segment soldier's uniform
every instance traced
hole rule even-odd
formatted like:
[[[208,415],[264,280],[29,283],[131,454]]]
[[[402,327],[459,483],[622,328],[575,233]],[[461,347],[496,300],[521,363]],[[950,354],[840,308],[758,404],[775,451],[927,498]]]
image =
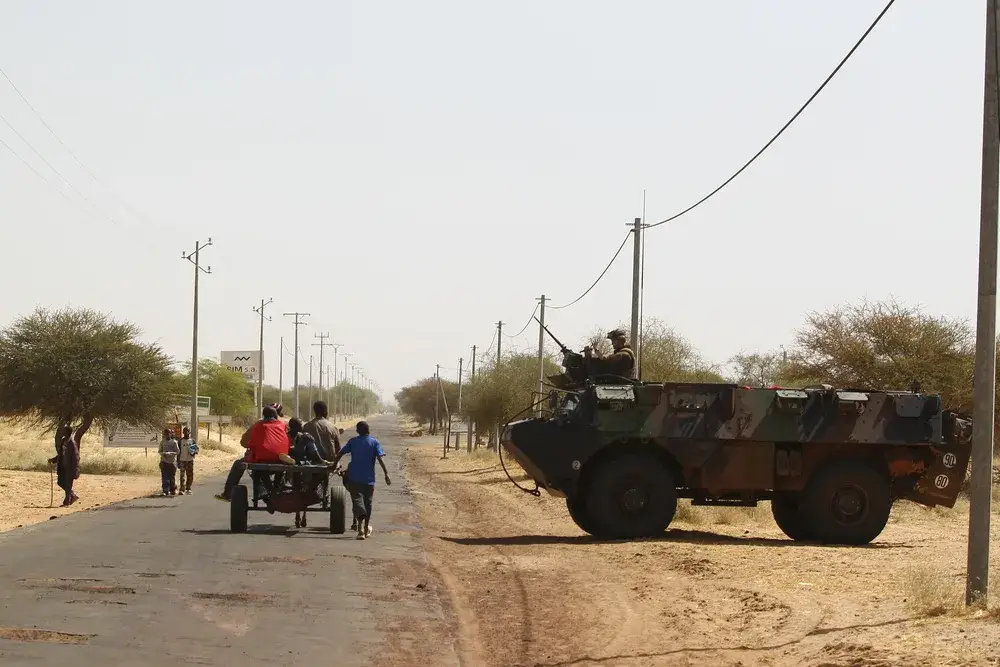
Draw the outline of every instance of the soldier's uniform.
[[[636,376],[635,367],[635,354],[628,343],[625,343],[613,353],[606,357],[591,358],[590,375],[599,375],[603,374],[614,375],[634,380]],[[625,332],[619,328],[608,333],[608,339],[625,338]]]

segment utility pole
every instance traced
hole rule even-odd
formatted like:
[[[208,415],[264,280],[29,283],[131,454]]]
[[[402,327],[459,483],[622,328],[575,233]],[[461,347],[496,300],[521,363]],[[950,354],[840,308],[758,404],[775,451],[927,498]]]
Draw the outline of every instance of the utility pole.
[[[311,406],[314,401],[313,378],[313,365],[314,359],[313,355],[309,355],[309,398],[307,402],[307,406]]]
[[[497,341],[497,355],[495,367],[499,368],[501,360],[502,327],[504,323],[502,321],[498,321],[497,326],[498,326]],[[499,452],[501,432],[502,425],[498,422],[496,425],[496,438],[497,448]]]
[[[462,403],[463,365],[463,358],[460,358],[458,368],[458,387],[457,408],[457,412],[461,419]],[[457,450],[459,445],[458,438],[460,434],[456,434],[456,440],[455,449]],[[449,433],[451,427],[449,419]]]
[[[205,245],[196,240],[195,250],[189,254],[182,253],[182,258],[194,264],[193,330],[192,357],[192,399],[189,426],[194,437],[197,437],[199,424],[198,415],[198,326],[199,304],[199,277],[201,272],[211,274],[211,267],[204,268],[200,267],[200,251],[213,245],[210,237]]]
[[[638,336],[639,330],[640,279],[641,273],[641,246],[642,218],[635,218],[633,227],[634,245],[632,288],[632,302],[631,319],[630,342],[634,355],[639,356],[639,340]]]
[[[498,329],[497,340],[497,352],[496,365],[499,366],[501,359],[502,328],[504,323],[500,320],[497,324]]]
[[[987,601],[990,551],[991,505],[995,403],[997,267],[998,237],[998,181],[1000,177],[1000,104],[998,100],[998,57],[996,28],[998,20],[996,0],[987,0],[984,100],[981,178],[981,201],[976,352],[973,391],[973,425],[971,487],[966,594],[966,605],[985,605]],[[957,484],[961,480],[957,477],[951,481]]]
[[[256,407],[258,415],[262,412],[263,402],[262,388],[263,382],[264,348],[263,344],[264,338],[264,320],[270,321],[273,319],[264,315],[264,311],[265,307],[273,302],[273,298],[270,298],[265,302],[262,298],[260,307],[254,307],[254,312],[258,313],[260,317],[259,359],[257,394],[258,399]]]
[[[347,403],[346,398],[344,395],[344,391],[347,387],[342,387],[338,394],[342,415],[346,416],[347,408]],[[344,359],[343,376],[343,381],[346,385],[346,379],[348,363],[348,358],[354,354],[352,353],[345,353],[341,355]]]
[[[432,434],[436,436],[437,430],[437,426],[439,422],[439,398],[440,380],[439,376],[440,364],[436,364],[435,377],[435,395],[434,418],[434,426],[432,429]]]
[[[543,390],[544,376],[544,336],[545,308],[546,298],[543,293],[538,301],[540,302],[539,327],[538,357],[539,369],[537,388],[537,396],[536,417],[540,418],[542,415],[542,406],[541,399]]]
[[[338,381],[337,374],[337,365],[338,349],[343,345],[335,343],[331,345],[334,349],[333,359],[334,358],[333,374],[332,376],[333,380],[332,384],[328,382],[330,384],[329,399],[331,412],[335,415],[338,414],[337,410],[334,406],[334,392]],[[328,378],[330,377],[328,367]]]
[[[295,312],[283,313],[284,316],[292,316],[295,328],[294,341],[294,357],[293,390],[295,409],[295,416],[299,417],[299,383],[298,376],[299,364],[298,359],[299,351],[298,332],[299,326],[307,323],[300,320],[301,317],[310,315],[309,313]]]
[[[283,361],[285,352],[284,349],[283,337],[280,338],[279,361],[279,392],[278,403],[282,403],[284,399],[283,396]]]
[[[320,339],[320,343],[315,343],[312,345],[320,347],[319,368],[319,386],[320,394],[322,397],[323,391],[323,379],[324,357],[324,348],[328,346],[335,347],[334,352],[336,355],[336,344],[326,342],[326,339],[331,336],[328,334],[317,334],[313,336]],[[329,372],[327,375],[327,382],[329,385]]]
[[[473,425],[473,421],[470,416],[467,425],[468,434],[467,437],[467,452],[472,453]],[[476,356],[477,352],[477,345],[472,345],[472,359],[470,377],[471,381],[475,379]]]

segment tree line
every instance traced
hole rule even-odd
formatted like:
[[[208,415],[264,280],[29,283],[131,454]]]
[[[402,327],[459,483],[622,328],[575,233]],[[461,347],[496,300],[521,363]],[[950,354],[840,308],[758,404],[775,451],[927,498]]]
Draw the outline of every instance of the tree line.
[[[78,443],[93,426],[105,430],[115,422],[161,428],[167,411],[181,400],[189,401],[192,383],[190,361],[180,367],[157,344],[142,341],[142,331],[135,324],[86,308],[67,308],[55,310],[42,309],[18,318],[0,332],[0,418],[49,432],[65,424],[73,427]],[[199,394],[211,397],[211,414],[226,415],[246,423],[255,419],[253,385],[214,359],[199,359]],[[357,406],[358,414],[369,414],[378,408],[377,396],[343,381],[330,390],[332,397]],[[264,402],[283,402],[289,415],[294,393],[288,388],[279,397],[277,388],[264,386]],[[300,400],[309,395],[309,387],[300,387]],[[301,405],[303,413],[308,413],[312,402]]]
[[[826,383],[840,388],[908,390],[918,382],[922,392],[941,394],[945,408],[967,416],[971,411],[973,367],[975,352],[975,333],[969,321],[929,314],[920,308],[892,300],[841,305],[822,312],[807,313],[804,323],[789,336],[787,347],[768,350],[743,350],[720,363],[707,361],[694,344],[657,317],[644,318],[641,334],[641,372],[644,381],[725,382],[758,387],[799,387]],[[443,415],[444,397],[452,413],[475,422],[480,435],[487,434],[531,404],[537,390],[538,368],[537,352],[510,352],[484,365],[474,378],[464,384],[461,411],[457,411],[458,383],[441,379],[443,395],[439,395],[439,414]],[[436,380],[432,377],[422,379],[395,393],[400,410],[434,429]],[[611,351],[604,328],[595,328],[581,342],[605,353]],[[545,355],[546,375],[560,373],[559,356]]]

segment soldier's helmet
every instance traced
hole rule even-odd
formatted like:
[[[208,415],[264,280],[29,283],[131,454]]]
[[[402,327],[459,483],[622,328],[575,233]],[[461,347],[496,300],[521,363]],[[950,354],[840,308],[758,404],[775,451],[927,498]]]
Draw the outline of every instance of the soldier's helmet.
[[[610,331],[607,335],[607,339],[614,340],[618,338],[626,338],[626,332],[621,328]]]

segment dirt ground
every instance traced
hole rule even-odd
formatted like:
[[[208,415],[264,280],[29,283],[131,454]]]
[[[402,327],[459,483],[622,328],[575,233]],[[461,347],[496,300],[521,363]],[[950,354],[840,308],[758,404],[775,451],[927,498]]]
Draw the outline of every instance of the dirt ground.
[[[140,470],[143,474],[82,474],[73,486],[81,500],[67,508],[60,507],[64,494],[47,472],[38,472],[4,469],[4,461],[13,467],[32,457],[44,459],[54,454],[50,440],[37,438],[5,425],[0,425],[0,532],[59,518],[65,515],[160,492],[160,482],[156,449],[147,454],[141,449],[119,449],[102,451],[100,436],[88,434],[84,439],[83,456],[89,462],[105,456],[114,459],[113,464],[119,465],[125,460],[124,468]],[[244,450],[239,445],[239,429],[228,429],[222,435],[222,448],[206,448],[207,433],[202,429],[199,440],[203,448],[195,463],[195,483],[228,472],[232,463]],[[345,436],[350,437],[354,434],[346,429],[355,422],[339,422],[338,426],[345,428]],[[192,489],[197,493],[217,493],[216,489],[205,487]],[[219,443],[219,432],[213,429],[211,436],[212,445]]]
[[[755,511],[683,507],[664,538],[634,541],[597,542],[578,529],[567,514],[564,501],[544,494],[538,499],[513,488],[497,463],[496,453],[452,453],[443,461],[440,438],[414,438],[405,453],[407,475],[414,487],[430,560],[451,597],[462,662],[469,665],[671,665],[875,667],[889,666],[1000,665],[1000,615],[995,611],[971,613],[961,605],[966,559],[967,505],[950,511],[928,510],[909,503],[898,504],[883,535],[866,547],[842,548],[793,543],[774,524],[766,502]]]

